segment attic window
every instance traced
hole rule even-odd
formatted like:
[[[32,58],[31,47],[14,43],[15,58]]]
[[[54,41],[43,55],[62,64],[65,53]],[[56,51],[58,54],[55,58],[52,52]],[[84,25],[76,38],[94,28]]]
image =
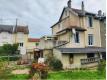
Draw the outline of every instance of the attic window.
[[[92,16],[89,16],[88,19],[88,26],[91,27],[93,26],[93,20]]]

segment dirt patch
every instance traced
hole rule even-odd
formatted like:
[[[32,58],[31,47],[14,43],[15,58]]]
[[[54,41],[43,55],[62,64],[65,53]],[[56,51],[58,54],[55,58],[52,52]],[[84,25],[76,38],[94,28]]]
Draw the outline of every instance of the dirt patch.
[[[21,70],[14,70],[13,69],[12,74],[29,74],[29,69],[25,69]]]

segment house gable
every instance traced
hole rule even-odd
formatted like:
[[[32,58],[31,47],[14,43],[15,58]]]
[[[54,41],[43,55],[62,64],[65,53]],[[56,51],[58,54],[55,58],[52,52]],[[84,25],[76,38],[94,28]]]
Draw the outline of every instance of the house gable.
[[[65,18],[69,16],[70,13],[71,15],[71,13],[77,16],[79,15],[71,9],[73,8],[64,7],[64,8],[60,17],[59,20],[60,21]]]

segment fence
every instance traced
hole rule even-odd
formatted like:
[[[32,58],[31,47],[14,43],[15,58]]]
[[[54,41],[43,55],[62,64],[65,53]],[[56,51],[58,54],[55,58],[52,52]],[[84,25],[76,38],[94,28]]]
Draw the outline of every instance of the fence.
[[[7,56],[0,56],[0,59],[4,60],[5,62],[5,60],[8,61],[8,65],[10,61],[15,61],[19,59],[21,59],[22,56],[20,55],[9,55]]]

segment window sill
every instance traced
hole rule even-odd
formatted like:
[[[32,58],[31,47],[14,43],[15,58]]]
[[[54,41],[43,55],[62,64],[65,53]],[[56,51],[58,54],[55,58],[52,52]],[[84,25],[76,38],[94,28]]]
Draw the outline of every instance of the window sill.
[[[87,27],[90,29],[94,29],[94,27]]]
[[[93,47],[95,45],[88,45],[88,47]]]

